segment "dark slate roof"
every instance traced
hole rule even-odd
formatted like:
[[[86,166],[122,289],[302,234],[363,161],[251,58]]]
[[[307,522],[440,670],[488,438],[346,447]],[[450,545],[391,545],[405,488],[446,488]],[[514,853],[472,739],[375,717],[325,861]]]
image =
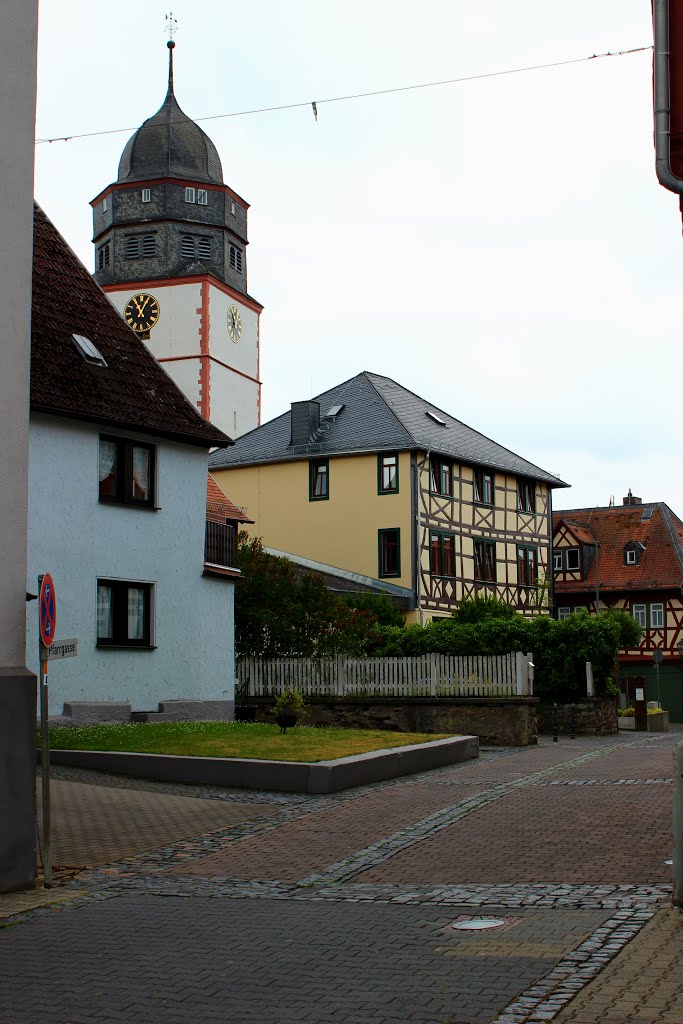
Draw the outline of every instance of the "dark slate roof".
[[[209,461],[212,469],[312,458],[316,455],[334,455],[365,451],[400,450],[429,451],[471,464],[484,466],[546,482],[553,487],[569,486],[557,477],[541,469],[469,427],[390,379],[370,372],[364,372],[315,398],[320,405],[321,427],[320,437],[313,443],[294,447],[290,445],[291,412],[286,413],[238,439],[232,448],[213,453]],[[342,404],[345,408],[330,422],[325,422],[324,416],[333,406]],[[446,424],[441,426],[427,412],[433,413]]]
[[[553,531],[555,535],[565,524],[582,543],[587,532],[591,543],[599,543],[599,585],[601,591],[680,588],[683,583],[683,523],[664,502],[558,511],[553,513]],[[596,567],[594,559],[585,578],[579,581],[556,579],[555,588],[558,596],[574,592],[594,592]],[[624,565],[624,551],[625,545],[635,541],[643,546],[638,565]],[[651,512],[646,519],[642,514],[647,511]]]
[[[215,146],[206,133],[181,110],[174,95],[173,80],[172,47],[169,51],[169,79],[167,95],[160,109],[142,125],[126,144],[119,163],[118,182],[132,182],[161,177],[177,177],[194,181],[223,183],[221,162]]]
[[[31,374],[31,409],[160,436],[207,448],[231,443],[231,439],[201,416],[142,342],[131,330],[41,209],[36,204],[34,220]],[[82,356],[72,338],[74,334],[86,336],[106,360],[106,367],[89,362]]]

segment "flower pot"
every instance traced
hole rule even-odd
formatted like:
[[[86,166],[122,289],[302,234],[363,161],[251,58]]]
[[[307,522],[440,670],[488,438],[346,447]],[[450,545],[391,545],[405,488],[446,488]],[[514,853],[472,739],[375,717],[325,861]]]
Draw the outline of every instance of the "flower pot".
[[[279,726],[282,733],[286,733],[286,728],[296,726],[298,719],[298,715],[295,713],[281,713],[276,715],[276,721]]]

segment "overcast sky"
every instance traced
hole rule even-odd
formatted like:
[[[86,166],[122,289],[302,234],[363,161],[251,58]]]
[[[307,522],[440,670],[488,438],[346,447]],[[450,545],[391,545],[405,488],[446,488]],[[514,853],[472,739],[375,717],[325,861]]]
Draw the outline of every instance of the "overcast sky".
[[[250,203],[249,292],[265,305],[261,335],[264,420],[364,370],[385,374],[573,486],[555,493],[556,508],[618,504],[629,487],[644,500],[664,500],[683,515],[680,447],[682,240],[676,197],[658,187],[654,172],[650,52],[373,98],[326,104],[326,98],[618,51],[651,44],[650,0],[488,0],[425,0],[418,5],[400,0],[255,0],[241,5],[213,0],[176,0],[175,96],[189,117],[198,118],[302,101],[318,101],[317,124],[310,107],[201,122],[221,154],[226,182]],[[165,94],[167,68],[163,8],[146,0],[117,0],[116,6],[84,0],[41,0],[37,139],[125,127],[130,132],[36,146],[36,197],[90,270],[93,266],[90,199],[116,178],[119,156],[130,133],[158,109]]]

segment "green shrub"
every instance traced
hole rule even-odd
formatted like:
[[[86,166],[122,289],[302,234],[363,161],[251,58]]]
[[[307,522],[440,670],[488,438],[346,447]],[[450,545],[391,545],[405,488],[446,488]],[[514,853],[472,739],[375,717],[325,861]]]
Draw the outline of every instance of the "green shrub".
[[[478,623],[490,618],[508,619],[520,617],[518,612],[510,605],[498,597],[491,595],[485,595],[461,599],[456,605],[452,613],[453,620],[459,623]]]
[[[612,613],[602,613],[597,616],[573,615],[562,621],[539,615],[526,618],[518,614],[504,618],[489,616],[478,622],[462,624],[453,619],[430,623],[425,626],[411,625],[402,630],[391,627],[376,627],[377,637],[372,653],[376,656],[414,656],[435,653],[459,656],[502,655],[517,651],[533,653],[535,669],[534,693],[543,701],[571,702],[581,699],[586,693],[585,663],[592,662],[596,694],[602,696],[619,693],[614,677],[624,632],[620,618]]]

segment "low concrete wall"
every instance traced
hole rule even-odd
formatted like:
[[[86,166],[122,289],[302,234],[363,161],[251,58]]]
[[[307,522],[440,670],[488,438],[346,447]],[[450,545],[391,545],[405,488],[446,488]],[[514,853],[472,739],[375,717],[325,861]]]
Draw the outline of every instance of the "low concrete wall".
[[[335,699],[310,697],[306,699],[310,710],[305,724],[378,729],[407,732],[444,733],[475,735],[483,745],[525,746],[537,743],[536,709],[537,699],[532,697],[506,698],[434,698],[418,697],[396,698],[352,697]],[[248,703],[257,707],[257,721],[274,722],[274,717],[271,712],[273,697],[251,697]]]
[[[157,780],[266,790],[309,793],[329,793],[477,758],[479,743],[475,736],[460,736],[412,746],[386,749],[334,760],[312,763],[224,758],[196,757],[116,752],[51,750],[51,763],[74,766]]]
[[[573,705],[574,711],[575,734],[592,736],[613,735],[618,734],[618,709],[616,696],[615,697],[587,698]],[[538,733],[549,734],[553,733],[553,704],[539,703],[538,708]],[[562,735],[570,735],[572,730],[571,725],[572,705],[558,703],[558,733]]]

